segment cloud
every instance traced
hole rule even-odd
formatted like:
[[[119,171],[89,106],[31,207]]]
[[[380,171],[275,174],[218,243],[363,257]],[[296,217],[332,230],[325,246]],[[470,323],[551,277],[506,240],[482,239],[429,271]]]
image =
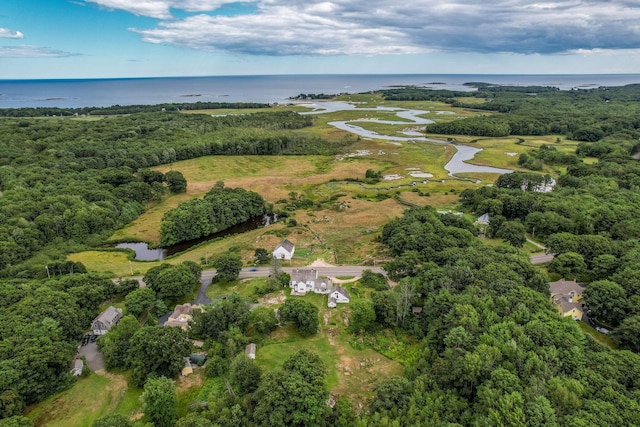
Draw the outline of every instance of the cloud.
[[[223,0],[138,0],[87,0],[104,6],[162,19],[154,29],[134,29],[146,42],[180,46],[198,50],[235,52],[247,54],[279,55],[398,54],[432,52],[457,52],[543,54],[555,54],[568,52],[631,49],[640,46],[640,7],[637,2],[626,0],[565,0],[532,2],[528,0],[443,0],[436,2],[429,0],[400,1],[392,0],[257,0],[251,13],[232,16],[215,15],[215,9],[230,2]],[[195,14],[180,19],[172,18],[171,9],[179,9]]]
[[[18,31],[11,30],[6,28],[0,28],[0,38],[5,38],[20,39],[24,38],[24,34],[22,32]]]
[[[94,3],[105,8],[123,10],[137,15],[160,19],[172,19],[171,9],[179,9],[188,12],[206,12],[215,10],[226,4],[235,3],[235,1],[223,0],[137,0],[133,1],[129,0],[84,0],[89,3]]]
[[[65,57],[78,56],[81,54],[66,52],[45,47],[31,46],[0,46],[0,57],[11,58],[32,58],[55,57]]]

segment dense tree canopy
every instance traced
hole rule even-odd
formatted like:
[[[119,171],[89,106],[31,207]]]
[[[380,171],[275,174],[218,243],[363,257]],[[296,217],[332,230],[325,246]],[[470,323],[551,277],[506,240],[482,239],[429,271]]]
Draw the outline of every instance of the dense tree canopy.
[[[153,290],[158,298],[166,302],[174,301],[191,293],[200,285],[198,276],[188,264],[184,263],[175,265],[164,263],[159,266],[150,268],[144,276],[144,281],[149,288]]]
[[[142,328],[135,332],[131,339],[129,353],[132,370],[132,379],[136,385],[141,386],[149,376],[165,376],[172,379],[184,368],[184,358],[189,355],[191,347],[182,328],[155,326]]]
[[[115,287],[112,282],[90,274],[78,274],[45,281],[0,281],[0,365],[0,407],[7,416],[15,408],[42,400],[47,396],[71,385],[72,381],[69,370],[78,341],[95,316],[102,301],[113,294]]]
[[[318,326],[319,322],[318,315],[318,308],[311,303],[300,299],[292,298],[288,298],[279,310],[280,318],[284,321],[292,321],[296,326],[302,336],[308,336],[314,334],[318,331]]]
[[[259,194],[239,188],[222,188],[214,187],[201,199],[194,199],[181,204],[177,207],[166,212],[163,217],[161,225],[161,245],[168,246],[179,242],[191,240],[210,235],[246,221],[265,213],[265,202]]]
[[[0,145],[0,276],[46,277],[45,265],[49,261],[63,261],[64,254],[80,246],[102,244],[116,228],[126,225],[144,211],[146,202],[163,197],[165,180],[176,191],[184,190],[184,183],[174,171],[165,176],[149,169],[154,166],[207,155],[264,155],[333,153],[337,147],[301,130],[311,125],[313,118],[290,112],[266,112],[218,117],[202,114],[184,114],[166,111],[160,112],[105,117],[97,120],[63,118],[61,111],[0,109],[0,115],[21,114],[57,115],[46,119],[23,117],[2,119],[2,135]],[[140,106],[118,108],[128,112],[145,109]],[[37,253],[43,254],[36,261],[26,262]],[[42,250],[51,244],[56,250]]]

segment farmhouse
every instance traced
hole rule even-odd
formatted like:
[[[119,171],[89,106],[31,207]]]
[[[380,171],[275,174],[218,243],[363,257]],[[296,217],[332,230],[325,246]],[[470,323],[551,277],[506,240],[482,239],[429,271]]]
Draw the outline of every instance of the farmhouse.
[[[342,287],[336,285],[331,291],[330,295],[329,293],[328,306],[330,308],[335,308],[338,303],[349,303],[350,299],[350,295],[348,291]]]
[[[192,314],[195,309],[201,309],[201,305],[196,305],[188,303],[181,305],[176,305],[175,309],[163,326],[178,327],[186,331],[188,328],[188,323],[192,318]]]
[[[292,294],[300,296],[304,295],[308,292],[313,292],[319,294],[327,294],[331,292],[332,288],[332,281],[330,278],[322,277],[318,277],[318,271],[314,269],[295,269],[291,272],[290,287],[292,290]]]
[[[582,295],[584,288],[575,281],[569,281],[562,279],[558,281],[549,283],[551,296],[553,304],[562,316],[570,316],[575,320],[582,320],[583,314],[583,310]]]
[[[273,257],[278,259],[291,260],[294,254],[295,250],[295,245],[287,239],[285,239],[278,243],[273,252]]]
[[[122,309],[116,308],[110,305],[106,310],[101,313],[92,323],[93,335],[103,335],[107,333],[112,327],[116,325],[123,315]]]

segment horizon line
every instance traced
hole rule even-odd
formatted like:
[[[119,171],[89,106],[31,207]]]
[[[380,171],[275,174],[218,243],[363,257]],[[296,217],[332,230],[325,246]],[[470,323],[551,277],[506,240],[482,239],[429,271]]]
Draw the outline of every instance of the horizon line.
[[[0,82],[33,81],[61,81],[94,80],[137,80],[187,78],[225,78],[236,77],[240,78],[245,77],[280,77],[303,76],[632,76],[636,75],[640,76],[640,73],[530,73],[428,73],[294,73],[290,74],[243,74],[221,75],[182,75],[160,76],[138,76],[104,77],[68,77],[46,78],[0,78]]]

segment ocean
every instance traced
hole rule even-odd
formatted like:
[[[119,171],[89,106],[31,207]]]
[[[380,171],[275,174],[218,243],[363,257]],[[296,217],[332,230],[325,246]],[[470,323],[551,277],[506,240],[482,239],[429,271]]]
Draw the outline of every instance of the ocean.
[[[41,107],[98,107],[118,105],[198,102],[240,102],[285,103],[292,97],[302,93],[329,94],[366,92],[396,86],[413,85],[429,87],[436,89],[473,90],[463,84],[469,82],[482,82],[505,85],[531,85],[554,86],[564,90],[605,86],[620,86],[640,82],[640,74],[586,75],[512,75],[434,74],[414,75],[399,74],[395,75],[284,75],[141,78],[45,80],[0,80],[0,108]]]

